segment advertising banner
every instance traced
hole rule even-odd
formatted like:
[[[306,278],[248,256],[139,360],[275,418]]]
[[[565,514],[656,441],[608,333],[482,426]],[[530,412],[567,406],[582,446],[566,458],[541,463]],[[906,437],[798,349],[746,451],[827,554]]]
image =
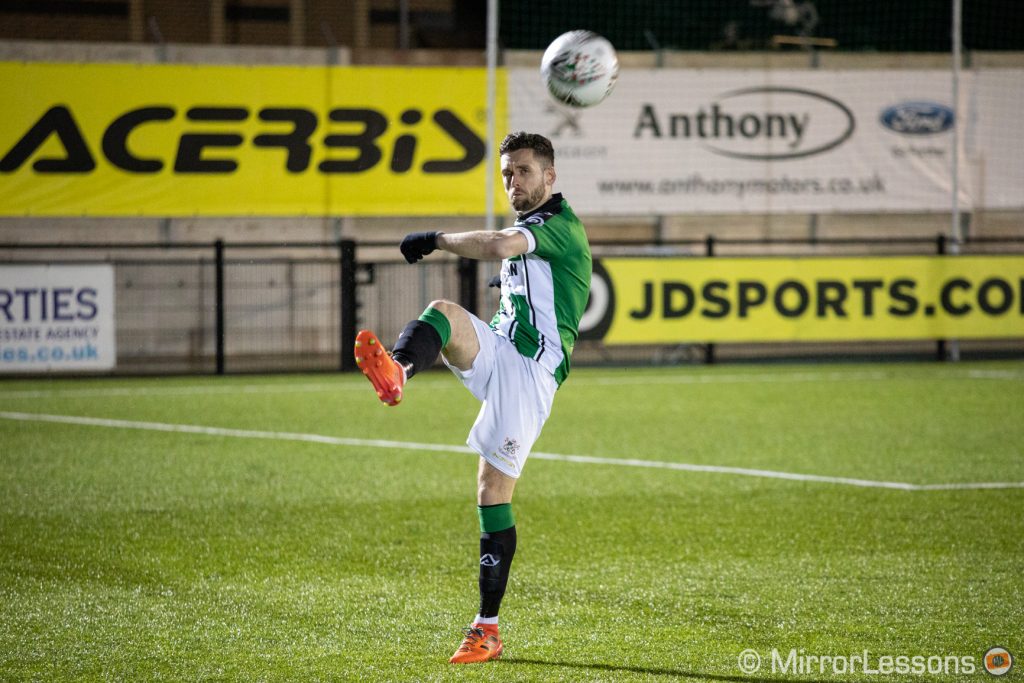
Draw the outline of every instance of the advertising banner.
[[[95,265],[0,265],[0,374],[19,372],[51,372],[113,369],[116,363],[115,313],[114,309],[115,291],[114,269],[111,264]]]
[[[535,69],[512,69],[509,76],[510,126],[547,134],[554,141],[560,189],[581,212],[617,215],[701,213],[874,212],[947,212],[951,210],[954,112],[949,71],[715,70],[654,69],[622,71],[613,93],[600,106],[575,110],[553,103]],[[959,198],[962,208],[1024,208],[1020,160],[1024,147],[1019,111],[1024,91],[1024,69],[990,69],[963,74]]]
[[[607,258],[595,261],[591,300],[581,325],[581,336],[611,344],[669,344],[687,342],[741,342],[966,339],[1024,338],[1024,256],[915,256],[911,257],[685,258]]]
[[[0,216],[318,216],[479,215],[485,213],[486,147],[485,68],[446,68],[0,63],[0,85],[6,95],[0,106]],[[612,96],[594,108],[572,109],[553,103],[534,68],[498,69],[497,136],[512,128],[541,132],[555,142],[559,187],[583,214],[632,215],[696,213],[881,212],[943,212],[951,210],[954,112],[947,70],[623,70]],[[1019,114],[1024,91],[1024,70],[985,68],[962,74],[958,201],[963,209],[1024,209],[1020,160],[1024,153]],[[499,195],[494,207],[500,214],[507,208]]]
[[[212,216],[277,215],[449,215],[485,213],[485,68],[319,67],[0,63],[0,83],[5,94],[0,110],[0,215]],[[504,72],[499,74],[498,127],[505,128]]]

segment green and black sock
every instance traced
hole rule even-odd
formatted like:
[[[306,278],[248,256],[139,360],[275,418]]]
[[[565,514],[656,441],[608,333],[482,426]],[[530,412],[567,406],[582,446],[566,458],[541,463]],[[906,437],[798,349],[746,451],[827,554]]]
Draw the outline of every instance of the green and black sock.
[[[451,328],[448,319],[438,310],[428,307],[418,319],[409,323],[404,329],[392,350],[392,356],[398,362],[407,367],[407,380],[417,372],[431,367],[442,349],[447,345],[451,335]]]
[[[480,601],[479,618],[496,619],[507,585],[510,568],[516,548],[516,532],[511,503],[478,507],[481,528],[479,578]]]

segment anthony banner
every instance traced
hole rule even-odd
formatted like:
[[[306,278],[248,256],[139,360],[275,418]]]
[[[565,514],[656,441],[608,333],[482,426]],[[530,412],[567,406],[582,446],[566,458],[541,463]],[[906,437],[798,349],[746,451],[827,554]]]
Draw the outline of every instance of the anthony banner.
[[[1011,209],[1024,207],[1020,158],[1024,153],[1019,116],[1024,89],[1024,70],[981,67],[964,72],[960,108],[951,101],[948,70],[856,69],[634,69],[622,72],[610,97],[595,108],[575,109],[551,103],[534,69],[514,68],[509,71],[510,126],[547,134],[555,145],[561,192],[589,214],[627,215],[912,212],[949,212],[956,191],[961,208]],[[958,179],[953,181],[953,161],[958,158]]]

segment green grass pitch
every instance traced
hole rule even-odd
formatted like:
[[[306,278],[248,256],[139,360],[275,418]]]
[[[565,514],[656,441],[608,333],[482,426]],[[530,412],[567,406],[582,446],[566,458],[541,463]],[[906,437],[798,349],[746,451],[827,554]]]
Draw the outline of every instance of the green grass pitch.
[[[1024,659],[1024,363],[994,363],[729,366],[707,368],[578,369],[560,392],[537,451],[617,459],[615,464],[540,458],[529,460],[514,501],[520,543],[501,615],[506,654],[500,662],[459,668],[446,664],[477,604],[476,458],[466,453],[382,445],[371,440],[462,446],[478,404],[448,372],[431,372],[412,380],[402,406],[385,409],[359,375],[0,381],[0,679],[7,681],[463,681],[571,681],[990,680],[981,669],[982,652],[997,645]],[[769,654],[773,647],[783,654],[974,657],[977,673],[939,676],[773,672]],[[625,459],[758,470],[917,485],[1017,481],[1009,488],[906,489],[629,465]],[[251,431],[168,432],[154,425],[80,424],[14,419],[16,412]],[[743,673],[737,655],[750,647],[764,658],[759,672]],[[1005,680],[1022,680],[1020,663]]]

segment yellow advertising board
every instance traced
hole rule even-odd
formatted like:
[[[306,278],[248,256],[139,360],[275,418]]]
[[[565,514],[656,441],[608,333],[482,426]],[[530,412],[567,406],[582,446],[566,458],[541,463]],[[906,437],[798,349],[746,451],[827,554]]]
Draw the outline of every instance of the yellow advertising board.
[[[686,342],[740,342],[1016,338],[1024,338],[1024,256],[922,256],[914,257],[767,258],[608,258],[595,262],[595,279],[584,337],[602,338],[608,344],[662,344]]]
[[[0,85],[4,94],[0,119],[0,215],[211,216],[236,215],[441,215],[485,213],[486,133],[485,68],[330,67],[0,63]],[[506,115],[504,82],[498,81],[497,134],[504,134]]]

